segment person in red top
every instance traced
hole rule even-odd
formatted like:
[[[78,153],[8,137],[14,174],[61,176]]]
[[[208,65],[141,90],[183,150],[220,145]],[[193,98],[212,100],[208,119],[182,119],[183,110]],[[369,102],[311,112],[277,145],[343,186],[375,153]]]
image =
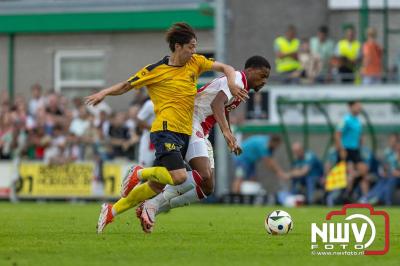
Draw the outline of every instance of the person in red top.
[[[367,29],[367,41],[363,44],[362,53],[362,84],[377,84],[381,82],[382,66],[382,56],[383,52],[382,49],[376,40],[377,33],[375,28],[371,27]]]

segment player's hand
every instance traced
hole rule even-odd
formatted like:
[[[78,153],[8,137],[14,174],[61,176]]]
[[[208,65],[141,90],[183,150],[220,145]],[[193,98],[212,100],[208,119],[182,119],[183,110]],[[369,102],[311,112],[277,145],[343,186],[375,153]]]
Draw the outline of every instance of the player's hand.
[[[236,139],[231,132],[224,132],[223,134],[226,142],[231,152],[235,153],[237,155],[241,153],[241,148],[237,145],[237,141]]]
[[[87,105],[91,105],[95,106],[101,102],[105,97],[104,93],[100,92],[98,92],[89,96],[85,97],[85,104]]]
[[[236,149],[232,152],[237,156],[239,156],[242,152],[242,151],[241,147],[237,145]]]
[[[229,85],[229,88],[233,96],[239,99],[240,101],[245,102],[246,102],[247,99],[249,99],[248,92],[245,90],[239,87],[238,85],[234,84],[233,85]]]
[[[280,172],[279,174],[278,172],[278,177],[282,179],[283,180],[290,180],[291,178],[291,177],[290,173]]]

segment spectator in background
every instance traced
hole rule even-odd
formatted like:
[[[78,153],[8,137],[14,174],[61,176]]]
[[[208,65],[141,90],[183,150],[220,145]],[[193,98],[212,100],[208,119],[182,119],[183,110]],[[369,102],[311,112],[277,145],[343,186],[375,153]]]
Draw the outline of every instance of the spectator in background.
[[[104,101],[103,101],[94,106],[87,106],[87,110],[96,117],[95,118],[95,119],[99,119],[100,115],[101,112],[105,112],[108,116],[109,115],[112,113],[112,110],[110,106]],[[96,89],[92,91],[93,94],[99,91]]]
[[[289,178],[288,177],[281,168],[279,164],[272,158],[274,150],[275,150],[280,146],[281,142],[280,137],[276,135],[268,136],[259,135],[255,135],[248,138],[243,141],[242,146],[242,153],[238,156],[234,157],[235,165],[235,178],[232,184],[232,193],[240,193],[243,180],[254,180],[256,176],[256,164],[262,160],[268,168],[272,170],[278,177],[285,179]]]
[[[88,133],[90,126],[90,122],[88,118],[88,114],[85,106],[83,105],[79,108],[79,113],[78,117],[74,118],[70,124],[69,131],[71,133],[77,138],[77,143],[79,143],[79,158],[77,159],[83,160],[86,145],[85,144],[85,137],[84,135]]]
[[[321,161],[317,157],[314,152],[310,151],[305,151],[302,145],[298,142],[294,142],[292,145],[292,151],[295,159],[292,166],[292,170],[288,174],[291,179],[292,183],[292,194],[300,194],[300,186],[305,188],[306,192],[306,200],[308,204],[314,203],[314,193],[319,180],[323,177],[323,166]]]
[[[302,41],[300,48],[299,55],[298,55],[303,71],[301,72],[302,82],[303,82],[307,84],[313,83],[321,69],[320,62],[319,58],[312,54],[310,50],[310,46],[309,41],[306,39]]]
[[[335,142],[338,153],[338,161],[345,160],[348,164],[350,171],[348,193],[352,192],[354,188],[353,185],[355,181],[355,177],[359,177],[361,190],[363,195],[367,195],[369,188],[369,181],[367,176],[368,172],[368,167],[362,160],[361,156],[362,124],[360,118],[358,117],[362,110],[362,106],[360,102],[356,101],[352,101],[348,103],[350,112],[344,116],[337,128],[335,136]]]
[[[366,85],[373,84],[378,84],[381,82],[382,68],[382,57],[383,53],[382,49],[376,40],[377,32],[375,28],[371,27],[367,29],[367,41],[363,44],[362,51],[362,67],[361,71],[362,75],[362,83]]]
[[[139,145],[139,151],[138,160],[139,164],[145,167],[152,167],[155,159],[155,149],[154,145],[150,142],[150,132],[152,124],[155,118],[154,107],[153,103],[149,98],[143,105],[139,111],[137,115],[137,119],[138,125],[141,131],[141,135]]]
[[[109,129],[111,124],[110,121],[110,117],[112,118],[114,117],[114,113],[109,116],[105,111],[101,111],[99,117],[94,119],[94,124],[100,131],[100,139],[103,140],[108,138],[109,136]]]
[[[13,130],[14,132],[13,126],[12,115],[10,111],[6,111],[8,112],[4,112],[0,118],[0,159],[3,160],[8,159],[6,160],[11,159],[12,152],[13,134]]]
[[[44,159],[44,163],[51,165],[56,165],[67,164],[75,161],[76,160],[70,152],[70,151],[67,147],[67,142],[65,138],[58,138],[53,141],[53,142],[51,146],[47,149],[46,150]]]
[[[126,115],[122,112],[117,113],[111,123],[109,130],[109,138],[113,151],[113,157],[121,157],[126,156],[131,159],[134,159],[135,153],[135,148],[134,146],[138,140],[137,138],[133,138],[130,134],[129,129],[125,124]]]
[[[74,97],[72,100],[72,114],[73,118],[75,118],[79,116],[79,112],[80,108],[84,105],[82,100],[81,97]]]
[[[298,54],[300,47],[300,40],[296,38],[296,29],[293,25],[289,25],[287,29],[285,36],[281,36],[275,39],[274,44],[274,49],[276,57],[276,70],[280,76],[283,82],[287,84],[292,83],[299,83],[299,73],[301,69],[301,65],[298,59]]]
[[[375,204],[379,202],[384,202],[384,204],[389,206],[392,205],[393,195],[395,189],[400,182],[400,142],[396,142],[394,145],[394,149],[392,154],[388,159],[388,167],[385,175],[381,177],[375,185],[367,195],[362,197],[360,200],[361,203],[366,203]]]
[[[17,120],[24,124],[26,123],[28,115],[25,99],[21,96],[17,96],[14,101],[14,104],[12,108],[11,109],[14,122],[15,121],[18,121]]]
[[[255,93],[251,95],[251,96],[253,100],[252,105],[252,109],[247,111],[248,117],[251,119],[265,119],[267,118],[267,114],[263,103],[263,94],[261,93]]]
[[[317,36],[310,38],[310,46],[311,54],[318,58],[320,67],[316,79],[317,82],[323,83],[329,80],[330,76],[331,69],[330,65],[331,59],[334,54],[334,42],[329,37],[329,30],[327,26],[321,26],[318,31]]]
[[[78,137],[82,137],[89,128],[90,124],[90,122],[88,119],[88,114],[85,106],[84,105],[80,107],[78,117],[74,118],[71,123],[68,131],[74,134]]]
[[[128,116],[126,120],[125,125],[129,128],[130,132],[136,134],[137,126],[137,116],[140,109],[140,105],[136,104],[135,105],[131,105],[128,110]]]
[[[357,69],[357,65],[361,55],[361,45],[359,41],[355,39],[355,34],[356,34],[355,30],[353,26],[348,26],[345,32],[345,38],[341,40],[337,43],[336,50],[336,55],[339,59],[339,64],[338,71],[340,78],[343,83],[353,83],[355,79],[355,73]]]
[[[42,160],[44,157],[45,152],[46,148],[50,145],[51,141],[51,137],[50,135],[46,135],[45,132],[44,127],[37,127],[29,130],[28,133],[27,154],[29,159],[38,160]]]
[[[42,95],[42,88],[40,84],[36,83],[31,86],[31,99],[29,100],[28,107],[29,114],[34,117],[36,116],[37,109],[45,106],[45,100],[43,96]]]
[[[59,103],[59,96],[54,93],[48,94],[46,107],[46,112],[52,115],[59,116],[63,116],[63,110],[60,108]]]

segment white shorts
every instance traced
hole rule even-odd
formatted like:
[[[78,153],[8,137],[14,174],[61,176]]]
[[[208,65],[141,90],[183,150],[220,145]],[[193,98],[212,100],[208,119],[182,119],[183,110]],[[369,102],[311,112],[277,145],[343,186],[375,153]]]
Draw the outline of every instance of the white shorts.
[[[189,143],[188,148],[185,159],[188,162],[194,158],[201,157],[205,157],[209,158],[211,168],[214,169],[214,165],[213,148],[210,142],[207,137],[203,134],[202,130],[196,130],[194,127]]]
[[[150,140],[150,135],[148,134],[143,134],[140,140],[139,146],[139,150],[138,161],[141,166],[145,167],[149,167],[153,166],[155,158],[155,151],[154,147],[152,147]]]

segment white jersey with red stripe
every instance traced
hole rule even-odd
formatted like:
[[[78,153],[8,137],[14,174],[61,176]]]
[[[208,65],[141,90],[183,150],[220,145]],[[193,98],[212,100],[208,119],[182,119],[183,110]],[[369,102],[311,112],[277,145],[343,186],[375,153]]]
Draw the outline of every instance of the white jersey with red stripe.
[[[223,91],[227,97],[228,101],[225,106],[225,110],[229,112],[234,109],[240,104],[239,100],[234,98],[229,89],[227,82],[227,78],[224,76],[213,80],[199,89],[195,99],[195,103],[193,119],[193,124],[196,130],[200,129],[198,125],[200,125],[203,132],[204,136],[207,136],[214,125],[215,125],[216,121],[213,115],[211,104],[219,92]],[[248,91],[247,80],[244,72],[236,71],[235,81],[238,86]]]
[[[225,105],[225,112],[229,112],[239,106],[240,100],[234,98],[229,89],[226,76],[222,76],[213,80],[199,89],[195,99],[195,104],[193,120],[193,129],[185,159],[189,162],[192,159],[198,157],[209,157],[211,168],[214,168],[214,163],[212,146],[208,140],[208,136],[211,130],[216,123],[211,106],[211,104],[219,92],[223,91],[229,100]],[[243,71],[236,71],[235,81],[238,86],[247,91],[249,91],[246,77]]]

